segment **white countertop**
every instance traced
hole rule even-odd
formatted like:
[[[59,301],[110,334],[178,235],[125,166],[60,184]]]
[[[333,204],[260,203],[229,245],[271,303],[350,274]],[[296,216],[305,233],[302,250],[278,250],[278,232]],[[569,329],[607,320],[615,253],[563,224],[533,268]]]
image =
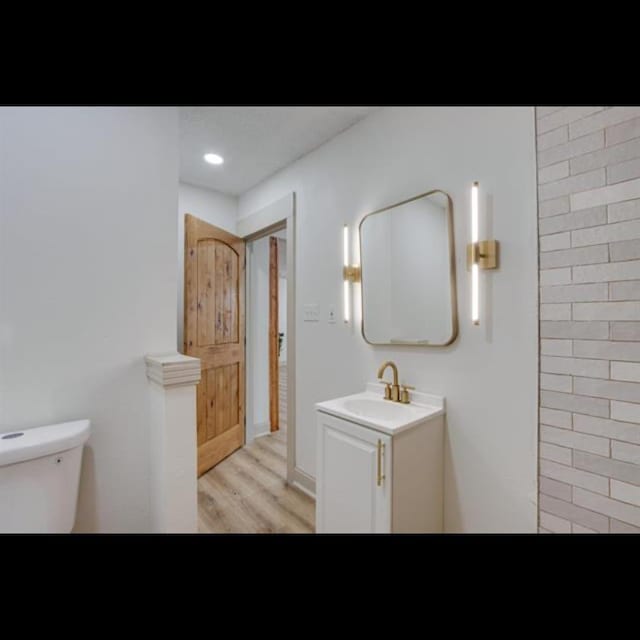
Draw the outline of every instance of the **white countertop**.
[[[399,433],[445,413],[445,401],[443,397],[416,391],[410,391],[410,404],[405,404],[384,400],[384,383],[368,383],[365,391],[360,393],[324,401],[315,404],[316,410],[392,435]]]

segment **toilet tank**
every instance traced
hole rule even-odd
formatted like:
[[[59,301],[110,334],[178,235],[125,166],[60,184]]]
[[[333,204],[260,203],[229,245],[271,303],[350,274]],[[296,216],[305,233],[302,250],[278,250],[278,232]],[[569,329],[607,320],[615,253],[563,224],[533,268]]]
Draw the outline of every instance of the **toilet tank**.
[[[0,434],[0,533],[69,533],[74,526],[78,493],[83,446],[90,434],[90,420],[80,420]]]

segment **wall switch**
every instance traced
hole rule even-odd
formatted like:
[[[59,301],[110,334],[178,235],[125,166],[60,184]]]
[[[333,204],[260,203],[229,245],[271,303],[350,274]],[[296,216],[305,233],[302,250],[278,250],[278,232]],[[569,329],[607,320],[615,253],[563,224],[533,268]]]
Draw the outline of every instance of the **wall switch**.
[[[304,322],[319,322],[320,318],[319,305],[317,304],[308,304],[303,306],[303,318]]]
[[[331,323],[336,323],[336,317],[335,306],[333,305],[329,305],[328,310],[328,322]]]

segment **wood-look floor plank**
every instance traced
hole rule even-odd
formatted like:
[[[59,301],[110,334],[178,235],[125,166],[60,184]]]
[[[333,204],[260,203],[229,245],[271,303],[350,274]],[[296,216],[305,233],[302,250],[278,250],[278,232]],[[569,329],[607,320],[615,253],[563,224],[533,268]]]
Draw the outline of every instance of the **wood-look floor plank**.
[[[244,478],[253,483],[255,490],[266,488],[273,491],[285,486],[285,482],[279,470],[269,466],[258,463],[256,465],[256,459],[247,455],[248,456],[235,456],[230,462],[234,467],[237,472],[243,474]]]
[[[306,494],[287,485],[282,491],[273,493],[279,504],[285,509],[295,514],[295,518],[299,519],[307,526],[313,529],[315,524],[315,500]]]
[[[240,499],[247,496],[255,490],[255,488],[242,473],[239,473],[238,469],[227,460],[227,464],[222,467],[222,463],[217,467],[220,467],[215,474],[205,474],[207,476],[202,484],[205,489],[208,487],[213,490],[215,496],[236,498]]]
[[[198,506],[199,532],[206,533],[313,533],[315,529],[315,502],[311,497],[286,484],[286,430],[283,429],[270,435],[259,438],[230,456],[198,479]]]
[[[263,436],[258,438],[254,441],[255,447],[252,449],[256,449],[269,451],[279,456],[286,468],[286,442],[279,441],[279,440],[270,436]]]
[[[303,534],[314,533],[314,527],[301,524],[294,522],[290,522],[285,525],[275,532],[285,534],[289,533],[294,534]]]
[[[199,493],[199,506],[211,520],[210,527],[204,532],[219,533],[266,533],[273,532],[277,527],[270,521],[266,519],[247,502],[247,496],[243,494],[234,494],[230,491],[224,489],[224,484],[222,490],[218,486],[219,490],[214,493],[205,489]],[[202,497],[202,493],[207,494]]]
[[[293,525],[306,528],[311,532],[313,531],[315,506],[314,502],[307,496],[288,486],[283,489],[275,492],[260,491],[252,496],[250,500],[259,500],[267,504],[273,509],[278,510],[286,515],[286,520],[285,525]]]
[[[254,464],[261,465],[265,467],[278,476],[283,479],[286,477],[286,460],[284,456],[262,445],[256,445],[246,449],[246,457],[254,462]]]

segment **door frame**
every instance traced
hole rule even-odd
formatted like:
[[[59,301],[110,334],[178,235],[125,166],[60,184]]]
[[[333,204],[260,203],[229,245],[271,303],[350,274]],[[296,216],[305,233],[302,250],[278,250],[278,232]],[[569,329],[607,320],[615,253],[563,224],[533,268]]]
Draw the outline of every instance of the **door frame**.
[[[295,373],[296,361],[296,244],[296,192],[291,192],[276,201],[238,220],[236,235],[249,242],[286,227],[287,280],[287,334],[286,338],[287,366],[287,482],[313,496],[315,495],[315,479],[297,466],[296,459],[296,377]],[[253,419],[253,406],[249,400],[252,396],[253,388],[250,377],[247,373],[250,369],[251,335],[247,331],[245,379],[247,422]],[[251,314],[249,289],[250,285],[251,252],[247,251],[245,323]]]

